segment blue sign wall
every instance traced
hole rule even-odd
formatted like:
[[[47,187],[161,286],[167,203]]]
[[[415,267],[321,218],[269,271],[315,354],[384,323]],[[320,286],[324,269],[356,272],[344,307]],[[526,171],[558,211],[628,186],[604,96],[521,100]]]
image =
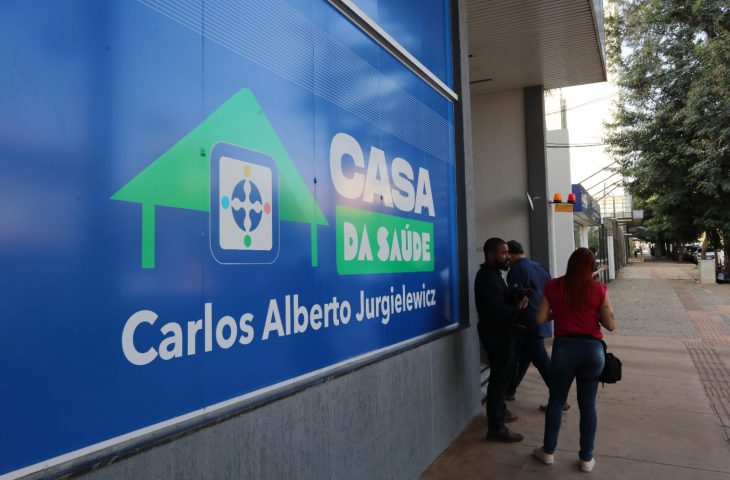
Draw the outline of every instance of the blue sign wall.
[[[600,225],[601,223],[601,219],[600,206],[586,190],[581,184],[573,184],[571,187],[572,192],[576,197],[576,202],[574,206],[574,215],[580,218],[583,223],[587,224]]]
[[[442,81],[449,86],[453,88],[453,73],[451,57],[451,33],[450,2],[442,0],[354,0],[353,3],[424,65]]]
[[[124,440],[210,407],[457,324],[454,106],[322,0],[224,2],[207,0],[9,1],[0,4],[0,143],[3,153],[0,169],[0,389],[3,442],[0,473],[27,473],[102,447],[100,442]],[[451,84],[448,1],[438,0],[419,10],[418,21],[400,23],[395,37],[420,39],[414,53],[446,83]],[[388,2],[392,20],[399,4],[410,10],[414,2]],[[440,24],[439,34],[423,34],[428,21]]]

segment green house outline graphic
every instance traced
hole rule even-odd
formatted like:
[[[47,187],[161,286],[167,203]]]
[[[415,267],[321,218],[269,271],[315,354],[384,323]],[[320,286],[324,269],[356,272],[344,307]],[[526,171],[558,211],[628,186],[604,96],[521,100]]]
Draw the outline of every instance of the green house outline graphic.
[[[317,267],[317,225],[329,225],[326,219],[275,131],[269,122],[250,89],[241,89],[224,103],[201,123],[114,194],[110,199],[142,204],[142,268],[155,268],[155,210],[157,205],[206,212],[210,211],[210,152],[214,145],[221,142],[239,146],[270,155],[276,163],[279,173],[279,210],[280,220],[304,223],[309,223],[311,227],[311,265]]]

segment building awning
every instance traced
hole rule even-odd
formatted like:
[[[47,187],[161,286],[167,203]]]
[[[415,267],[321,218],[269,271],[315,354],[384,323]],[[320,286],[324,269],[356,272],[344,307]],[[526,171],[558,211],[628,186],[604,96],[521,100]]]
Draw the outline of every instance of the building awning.
[[[487,0],[467,0],[468,49],[470,64],[469,72],[472,95],[540,85],[548,89],[606,81],[605,49],[605,36],[603,22],[602,0]]]

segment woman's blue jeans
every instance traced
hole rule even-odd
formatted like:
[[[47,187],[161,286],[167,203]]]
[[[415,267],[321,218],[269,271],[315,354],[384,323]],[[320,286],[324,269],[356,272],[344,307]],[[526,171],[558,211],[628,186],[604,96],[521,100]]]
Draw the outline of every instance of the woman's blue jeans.
[[[574,377],[577,382],[577,399],[580,412],[580,448],[579,457],[586,462],[593,458],[593,453],[597,422],[596,406],[595,402],[599,380],[605,364],[605,356],[602,344],[598,340],[564,337],[555,337],[553,344],[550,369],[549,401],[546,413],[543,448],[546,453],[552,454],[556,449],[561,422],[562,408],[565,403]]]

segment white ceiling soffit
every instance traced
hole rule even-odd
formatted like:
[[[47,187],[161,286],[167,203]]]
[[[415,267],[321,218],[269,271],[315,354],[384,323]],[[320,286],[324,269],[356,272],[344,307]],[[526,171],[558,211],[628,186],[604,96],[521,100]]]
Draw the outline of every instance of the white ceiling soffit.
[[[606,81],[604,49],[605,40],[600,0],[467,0],[469,70],[472,95],[540,85],[548,89]]]

